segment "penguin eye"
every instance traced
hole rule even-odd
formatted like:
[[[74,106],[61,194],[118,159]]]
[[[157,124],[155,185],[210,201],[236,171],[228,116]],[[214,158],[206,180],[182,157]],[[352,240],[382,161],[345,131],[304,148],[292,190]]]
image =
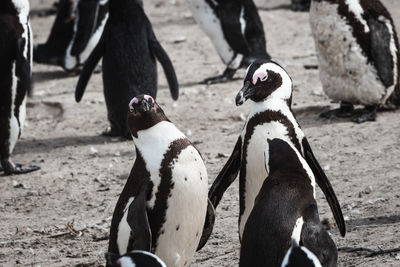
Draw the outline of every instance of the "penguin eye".
[[[261,82],[262,80],[262,82],[267,80],[268,79],[268,75],[267,72],[265,72],[265,76],[261,77],[260,80]]]

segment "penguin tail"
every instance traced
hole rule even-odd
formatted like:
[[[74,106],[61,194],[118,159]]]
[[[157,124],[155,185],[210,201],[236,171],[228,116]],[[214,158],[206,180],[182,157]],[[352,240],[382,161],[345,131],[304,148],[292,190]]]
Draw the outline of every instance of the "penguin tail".
[[[168,55],[164,49],[162,47],[156,38],[153,31],[151,30],[150,29],[149,37],[149,41],[152,52],[161,64],[163,68],[165,75],[167,79],[171,94],[172,98],[175,100],[177,100],[179,96],[179,87],[175,71],[172,63]]]
[[[97,65],[99,61],[102,57],[104,52],[104,31],[103,34],[101,38],[96,46],[84,64],[83,68],[80,74],[80,75],[75,91],[75,98],[76,102],[80,102],[82,98],[87,85],[92,73]]]

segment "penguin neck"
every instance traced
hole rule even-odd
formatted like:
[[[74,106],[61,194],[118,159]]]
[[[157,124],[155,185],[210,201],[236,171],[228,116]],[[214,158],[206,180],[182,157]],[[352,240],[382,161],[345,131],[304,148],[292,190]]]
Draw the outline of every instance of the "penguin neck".
[[[291,100],[292,102],[291,90],[290,88],[290,93],[289,91],[285,90],[280,91],[281,88],[279,88],[270,95],[263,101],[257,102],[250,100],[251,105],[250,108],[250,117],[258,113],[269,110],[276,111],[286,111],[291,110]],[[287,112],[281,112],[285,114]]]

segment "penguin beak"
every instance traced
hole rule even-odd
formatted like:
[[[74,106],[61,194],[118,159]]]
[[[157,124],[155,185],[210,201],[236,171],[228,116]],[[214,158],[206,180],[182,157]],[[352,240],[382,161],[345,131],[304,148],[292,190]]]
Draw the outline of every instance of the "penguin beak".
[[[249,97],[253,95],[254,91],[254,87],[252,85],[250,81],[246,81],[244,84],[243,88],[240,90],[236,97],[236,105],[239,106],[243,104]]]
[[[141,113],[145,112],[150,111],[153,106],[154,106],[154,102],[153,102],[150,100],[144,100],[139,103],[139,104],[136,108],[137,111]]]

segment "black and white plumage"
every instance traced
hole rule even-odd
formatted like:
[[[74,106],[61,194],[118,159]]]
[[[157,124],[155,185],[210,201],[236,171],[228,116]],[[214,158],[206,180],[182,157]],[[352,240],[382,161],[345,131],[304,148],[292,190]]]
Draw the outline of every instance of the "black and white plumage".
[[[281,266],[292,239],[311,250],[316,255],[323,266],[330,267],[336,266],[337,258],[337,248],[320,221],[315,196],[315,180],[313,172],[303,157],[293,143],[278,138],[268,139],[265,149],[265,167],[268,174],[255,201],[254,206],[246,223],[242,236],[240,260],[239,267]]]
[[[107,253],[106,258],[108,266],[113,267],[167,267],[165,263],[161,259],[155,255],[149,252],[140,250],[133,250],[121,256],[113,253]]]
[[[394,24],[389,12],[379,0],[313,0],[310,11],[310,21],[318,55],[320,77],[324,91],[331,99],[343,102],[341,109],[326,113],[325,116],[335,115],[343,117],[348,116],[353,116],[353,104],[360,104],[366,106],[365,110],[353,119],[358,122],[370,120],[375,120],[377,107],[389,107],[394,108],[400,105],[399,62],[399,43]]]
[[[303,246],[299,246],[298,242],[296,240],[292,239],[291,247],[289,249],[285,256],[283,261],[281,265],[281,267],[322,267],[322,266],[319,260],[314,253],[310,251],[310,250]]]
[[[135,96],[141,94],[147,94],[155,98],[157,93],[157,70],[156,59],[160,62],[164,70],[170,89],[171,95],[174,100],[178,99],[179,93],[178,81],[172,63],[167,54],[158,41],[153,31],[152,26],[145,13],[142,6],[142,2],[138,0],[109,0],[109,17],[100,40],[84,65],[75,92],[75,98],[78,103],[82,98],[88,82],[94,69],[102,57],[103,59],[102,67],[103,83],[105,100],[107,108],[108,119],[110,123],[111,128],[102,134],[108,136],[116,136],[129,137],[130,135],[126,125],[126,115],[128,111],[129,100]]]
[[[47,41],[43,44],[35,45],[33,53],[33,59],[35,62],[60,66],[69,72],[74,71],[79,71],[82,66],[98,42],[102,33],[108,17],[108,0],[94,0],[90,1],[84,0],[62,0],[59,4],[56,18]]]
[[[2,0],[0,3],[0,99],[0,157],[2,170],[7,174],[17,174],[29,172],[40,168],[33,166],[23,167],[12,162],[10,156],[23,130],[26,114],[26,104],[27,96],[31,89],[31,76],[32,34],[29,19],[29,12],[30,8],[28,0]]]
[[[209,192],[209,198],[215,208],[218,204],[225,191],[236,178],[239,172],[239,196],[240,200],[239,233],[241,237],[248,217],[253,207],[255,199],[268,173],[265,168],[264,151],[268,139],[279,138],[291,143],[305,159],[314,173],[317,182],[325,195],[332,210],[341,234],[345,236],[345,224],[339,203],[328,179],[317,161],[305,136],[291,110],[292,92],[292,81],[286,71],[274,61],[256,61],[248,67],[244,81],[244,86],[236,96],[236,104],[240,105],[249,99],[251,103],[250,112],[240,136],[229,159],[215,180]]]
[[[246,66],[257,59],[271,59],[270,55],[266,52],[266,43],[263,25],[258,13],[257,8],[252,0],[229,1],[215,0],[187,0],[195,20],[209,37],[223,62],[227,67],[222,75],[204,80],[203,83],[210,83],[223,82],[232,79],[237,69],[241,67]]]
[[[165,262],[167,266],[188,266],[197,248],[204,243],[203,228],[207,217],[213,216],[213,209],[208,208],[207,187],[208,187],[207,172],[201,155],[184,134],[171,123],[151,96],[142,95],[132,99],[128,116],[128,123],[136,149],[136,160],[123,190],[116,205],[111,224],[109,247],[107,251],[120,255],[136,249],[149,251],[155,254]]]

